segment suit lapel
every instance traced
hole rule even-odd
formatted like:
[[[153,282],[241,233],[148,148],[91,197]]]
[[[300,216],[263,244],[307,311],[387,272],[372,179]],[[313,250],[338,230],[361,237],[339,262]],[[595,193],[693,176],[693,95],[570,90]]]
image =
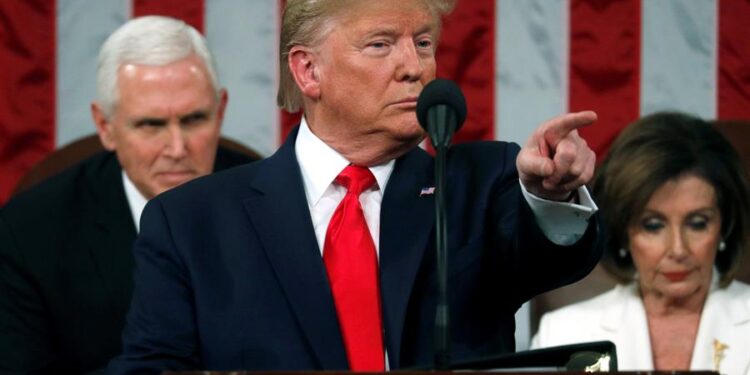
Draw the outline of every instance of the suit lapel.
[[[433,195],[420,195],[421,188],[434,186],[432,175],[432,160],[422,149],[415,149],[398,160],[385,190],[381,208],[380,253],[380,269],[382,304],[387,349],[391,368],[396,368],[400,366],[401,341],[408,302],[416,276],[428,243],[433,233],[431,229],[434,225],[434,202]]]
[[[310,345],[324,369],[343,369],[347,367],[347,360],[327,276],[317,243],[304,190],[301,174],[296,158],[294,147],[297,131],[295,130],[276,154],[258,164],[258,170],[251,184],[253,190],[248,198],[244,200],[244,206],[278,279]]]
[[[80,206],[84,218],[83,233],[88,250],[96,265],[106,294],[115,310],[114,316],[120,316],[127,311],[131,301],[133,287],[132,274],[134,266],[134,259],[132,253],[132,246],[137,235],[132,213],[127,200],[122,178],[122,169],[114,153],[108,152],[93,157],[91,170],[85,177],[85,193]],[[245,157],[230,153],[219,148],[214,170],[218,170],[245,162]]]
[[[91,217],[93,221],[92,226],[86,225],[88,234],[83,234],[88,241],[88,248],[93,259],[97,266],[104,287],[116,312],[116,316],[127,310],[132,294],[132,273],[134,262],[131,250],[136,234],[135,226],[126,198],[122,181],[121,169],[114,155],[108,155],[101,165],[101,171],[98,165],[95,173],[87,177],[88,194],[82,203],[82,211],[91,213],[86,217]]]

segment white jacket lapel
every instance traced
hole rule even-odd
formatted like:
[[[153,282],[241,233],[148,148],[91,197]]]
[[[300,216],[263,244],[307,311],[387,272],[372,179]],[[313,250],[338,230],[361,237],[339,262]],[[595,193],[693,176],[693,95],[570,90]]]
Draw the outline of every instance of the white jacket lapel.
[[[616,297],[612,300],[617,301],[606,308],[601,320],[601,329],[612,334],[617,347],[618,362],[620,371],[653,369],[653,363],[651,353],[651,348],[645,311],[635,282],[627,285],[617,285],[616,290]]]
[[[750,321],[750,286],[737,282],[732,282],[727,288],[721,289],[717,287],[716,277],[703,310],[691,363],[691,370],[717,370],[724,374],[750,374]],[[719,365],[716,369],[714,356]]]

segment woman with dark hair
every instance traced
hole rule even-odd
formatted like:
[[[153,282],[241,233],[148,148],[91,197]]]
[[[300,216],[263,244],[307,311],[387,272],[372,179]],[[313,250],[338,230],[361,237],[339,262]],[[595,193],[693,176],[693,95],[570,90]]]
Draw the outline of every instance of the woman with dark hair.
[[[750,286],[733,280],[750,238],[750,191],[747,174],[736,152],[729,143],[710,123],[691,116],[675,113],[660,113],[643,118],[627,127],[616,140],[594,178],[593,193],[602,214],[605,249],[602,265],[619,280],[620,284],[610,291],[592,299],[571,305],[544,315],[531,346],[540,347],[609,339],[617,345],[619,370],[713,370],[729,374],[750,374]]]

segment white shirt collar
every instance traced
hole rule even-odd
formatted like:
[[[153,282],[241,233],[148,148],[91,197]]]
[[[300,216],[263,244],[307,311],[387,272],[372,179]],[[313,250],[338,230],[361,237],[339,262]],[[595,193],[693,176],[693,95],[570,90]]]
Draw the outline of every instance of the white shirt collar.
[[[126,198],[135,224],[136,232],[139,232],[139,221],[144,208],[148,200],[140,192],[128,177],[124,170],[122,170],[123,182]]]
[[[350,163],[341,155],[312,133],[303,115],[295,145],[296,156],[300,166],[309,206],[314,206],[320,199],[339,173]],[[395,165],[395,159],[369,168],[376,180],[382,194]]]

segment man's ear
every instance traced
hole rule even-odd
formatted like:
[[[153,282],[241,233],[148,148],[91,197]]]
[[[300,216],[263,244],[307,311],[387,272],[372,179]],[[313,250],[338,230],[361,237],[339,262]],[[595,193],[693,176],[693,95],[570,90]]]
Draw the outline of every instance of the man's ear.
[[[219,99],[219,105],[216,114],[218,121],[220,127],[223,122],[226,106],[228,102],[228,94],[227,89],[223,88],[220,90]]]
[[[113,133],[113,125],[110,121],[109,117],[105,115],[104,111],[98,103],[92,101],[91,106],[91,110],[92,116],[100,141],[106,150],[114,151],[116,147],[115,137]]]
[[[315,100],[320,97],[320,85],[318,69],[315,58],[315,54],[308,48],[303,46],[293,46],[289,53],[288,62],[291,73],[298,87],[303,95]]]

